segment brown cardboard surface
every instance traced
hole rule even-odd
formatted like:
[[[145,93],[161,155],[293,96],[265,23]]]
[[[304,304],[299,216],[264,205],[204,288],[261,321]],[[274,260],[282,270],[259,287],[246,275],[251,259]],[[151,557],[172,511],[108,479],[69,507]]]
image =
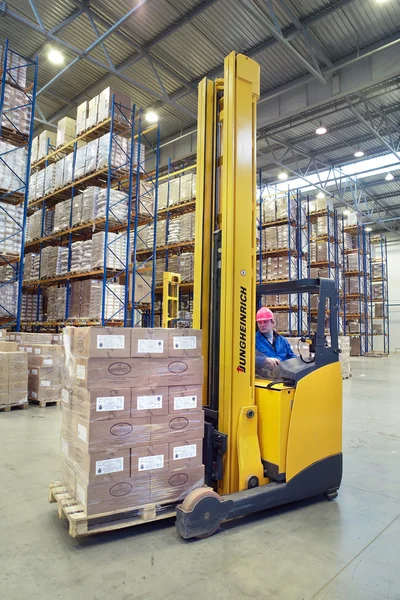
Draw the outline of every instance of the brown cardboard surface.
[[[168,356],[172,358],[202,357],[202,334],[201,330],[187,328],[189,329],[168,329],[169,334],[168,351]]]
[[[196,412],[202,410],[202,385],[190,385],[188,386],[172,386],[168,388],[168,404],[169,406],[168,411],[170,415],[188,412]]]
[[[202,411],[195,413],[182,413],[178,416],[169,415],[162,417],[151,417],[151,444],[154,445],[160,443],[181,441],[196,440],[202,438],[204,434],[204,413]]]
[[[30,373],[29,374],[31,378],[36,378],[41,381],[50,381],[52,385],[59,384],[61,380],[61,372],[60,368],[56,367],[38,367],[30,365],[29,369]]]
[[[27,403],[27,394],[26,390],[24,391],[13,392],[9,393],[9,404],[23,404]]]
[[[8,405],[9,403],[9,396],[8,392],[1,392],[0,390],[0,405]]]
[[[126,479],[117,483],[88,484],[83,480],[76,476],[76,487],[75,492],[77,500],[83,505],[87,515],[93,515],[120,509],[142,506],[150,502],[150,476],[143,474],[139,477]]]
[[[29,355],[29,365],[31,368],[35,368],[48,367],[57,368],[61,369],[64,364],[64,356],[61,354],[55,355],[51,357],[40,355]]]
[[[131,417],[154,416],[162,416],[168,414],[168,387],[163,387],[159,388],[132,388],[131,407]]]
[[[63,355],[63,351],[61,346],[53,344],[32,344],[32,354],[35,355],[47,356],[51,357],[57,355]]]
[[[197,357],[198,358],[176,359],[161,359],[157,361],[150,361],[150,386],[158,387],[171,386],[199,385],[203,383],[203,358]]]
[[[28,377],[24,380],[20,378],[10,378],[9,383],[9,393],[11,394],[15,393],[22,392],[26,395],[28,391]]]
[[[68,445],[68,457],[77,477],[90,484],[92,483],[115,482],[130,478],[130,448],[122,449],[109,450],[88,454],[90,453],[84,451],[78,446],[63,440],[63,444]]]
[[[86,452],[90,453],[119,448],[127,448],[141,446],[150,445],[150,419],[148,418],[100,421],[88,421],[71,413],[63,411],[67,416],[63,415],[63,419],[62,428],[63,436],[68,442],[76,445]]]
[[[76,435],[76,423],[77,417],[74,413],[63,410],[62,412],[61,435],[62,438],[69,443],[75,439]]]
[[[104,388],[93,390],[87,390],[78,386],[73,386],[71,392],[71,409],[74,413],[83,418],[90,421],[103,420],[118,420],[130,418],[131,392],[131,388]]]
[[[75,328],[72,340],[72,352],[74,356],[89,358],[129,358],[131,349],[131,328],[99,327],[79,327]]]
[[[75,491],[76,479],[75,472],[71,463],[68,459],[69,458],[62,455],[61,462],[61,482],[67,489],[70,495],[74,497],[75,495]],[[61,447],[63,443],[63,440],[61,440]]]
[[[131,448],[130,452],[131,454],[131,476],[134,477],[139,474],[148,472],[151,473],[156,471],[159,472],[167,472],[169,468],[169,448],[167,443],[150,446],[146,446],[135,448]]]
[[[168,329],[158,328],[147,328],[131,328],[131,357],[144,358],[160,359],[168,357],[168,344],[169,336]]]
[[[0,341],[0,352],[17,352],[18,350],[18,344],[15,342]]]
[[[203,439],[199,439],[197,440],[188,440],[169,443],[169,470],[173,471],[192,468],[202,465],[202,457]]]
[[[204,466],[195,467],[175,472],[161,473],[151,473],[150,492],[151,502],[170,502],[182,500],[187,496],[190,491],[204,485]]]
[[[150,359],[143,358],[139,359],[135,358],[125,359],[85,358],[76,358],[75,365],[75,384],[88,389],[94,389],[108,387],[148,387],[150,378]]]
[[[53,385],[48,387],[32,388],[30,380],[28,380],[28,394],[32,399],[39,400],[56,401],[60,399],[61,395],[61,385]]]

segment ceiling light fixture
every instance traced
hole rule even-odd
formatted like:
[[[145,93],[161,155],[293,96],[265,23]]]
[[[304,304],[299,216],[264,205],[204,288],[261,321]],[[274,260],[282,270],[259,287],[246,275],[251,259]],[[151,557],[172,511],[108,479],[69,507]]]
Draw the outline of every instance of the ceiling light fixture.
[[[288,174],[285,172],[283,171],[278,174],[278,179],[282,181],[286,180],[288,178]]]
[[[158,114],[153,111],[148,111],[146,114],[146,121],[149,123],[156,123],[158,120]]]
[[[327,133],[327,128],[325,126],[324,127],[320,121],[320,124],[318,128],[316,129],[315,133],[318,135],[322,135],[326,133]]]
[[[60,65],[64,63],[64,57],[62,53],[58,50],[54,48],[53,48],[49,50],[48,55],[48,60],[52,63],[58,65]]]
[[[390,172],[388,172],[385,178],[386,181],[392,181],[394,178],[393,174]]]
[[[348,210],[344,210],[343,213],[344,216],[346,216],[350,215],[350,211]]]
[[[372,230],[372,228],[370,227],[366,227],[365,230],[367,232],[371,232]]]
[[[354,153],[354,157],[359,158],[363,157],[364,156],[364,152],[360,149],[357,149]]]
[[[318,199],[322,199],[325,198],[325,194],[321,191],[319,193],[318,191],[317,197]]]

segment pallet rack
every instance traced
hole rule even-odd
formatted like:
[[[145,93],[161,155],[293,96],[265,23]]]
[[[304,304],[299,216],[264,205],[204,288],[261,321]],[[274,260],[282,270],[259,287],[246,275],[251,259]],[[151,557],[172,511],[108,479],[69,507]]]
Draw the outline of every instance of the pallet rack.
[[[371,252],[373,256],[370,263],[370,306],[372,334],[371,350],[382,350],[385,355],[389,354],[389,309],[388,284],[387,237],[381,234],[378,236],[370,234]],[[382,347],[376,348],[377,344]],[[379,344],[380,340],[383,343]]]
[[[38,65],[36,60],[31,60],[11,51],[8,39],[3,47],[0,102],[0,164],[4,174],[2,183],[3,187],[0,191],[0,212],[6,220],[13,223],[15,232],[9,235],[5,229],[0,240],[0,264],[7,273],[0,283],[1,296],[0,307],[0,327],[13,327],[16,331],[20,331],[23,272],[23,255],[25,238],[29,183],[29,169],[31,154],[37,81]],[[5,249],[7,242],[15,238],[18,252],[9,254]],[[5,187],[6,175],[11,179],[11,183]],[[7,296],[14,296],[7,305]],[[11,106],[6,99],[7,94],[11,99]],[[25,118],[26,127],[22,126]]]
[[[57,149],[49,147],[47,156],[33,164],[34,171],[43,168],[65,156],[72,156],[72,181],[41,198],[36,199],[27,206],[31,214],[37,210],[42,209],[42,222],[40,238],[26,243],[26,251],[40,251],[39,279],[25,282],[24,291],[37,294],[37,321],[27,321],[24,326],[37,330],[45,328],[58,328],[66,324],[83,325],[87,323],[105,325],[129,325],[131,317],[129,295],[131,264],[131,230],[137,219],[137,200],[141,187],[140,182],[146,177],[145,160],[143,156],[144,139],[149,137],[150,132],[157,130],[155,145],[159,149],[159,126],[154,125],[144,129],[142,125],[141,111],[137,114],[135,106],[126,106],[117,101],[113,94],[109,117],[82,133],[73,140]],[[101,286],[101,304],[99,317],[78,319],[70,314],[71,286],[73,281],[82,281],[95,278]],[[100,218],[73,226],[73,213],[74,197],[89,186],[97,186],[106,190],[105,211]],[[91,270],[82,272],[71,272],[72,244],[76,241],[84,241],[92,239],[93,234],[103,232],[103,264]],[[84,175],[77,174],[77,156],[80,143],[93,141],[107,134],[110,138],[103,138],[108,145],[106,163]],[[62,319],[41,321],[39,317],[40,296],[44,290],[57,286],[66,288],[65,314]],[[68,249],[68,268],[65,274],[49,278],[40,278],[43,248],[48,246],[60,246]],[[61,231],[49,232],[45,230],[45,212],[55,210],[56,205],[65,200],[71,200],[69,226]],[[126,218],[121,219],[119,210],[123,201],[127,203]],[[108,298],[114,299],[112,314],[105,309]],[[119,155],[118,161],[112,161],[113,152]],[[116,196],[114,191],[124,192],[124,196]],[[113,262],[110,268],[110,256]]]
[[[335,280],[337,293],[338,315],[338,330],[341,335],[344,331],[343,322],[343,312],[340,308],[344,292],[344,283],[342,231],[342,219],[334,208],[327,207],[320,210],[312,211],[310,209],[311,202],[308,197],[308,221],[310,246],[308,266],[308,274],[312,277],[328,277]],[[325,244],[326,254],[326,260],[319,260],[318,251],[318,245]],[[313,318],[317,313],[317,309],[311,306],[312,302],[310,297],[309,319],[311,330]],[[311,244],[315,244],[315,261],[314,259],[314,252],[311,252]],[[322,233],[319,229],[319,224],[322,219]]]
[[[163,289],[162,280],[157,275],[157,269],[160,265],[160,261],[164,261],[163,273],[171,270],[179,272],[176,268],[171,266],[174,257],[180,257],[182,253],[192,253],[194,249],[194,231],[192,239],[172,243],[169,238],[171,224],[182,215],[195,212],[195,190],[181,202],[181,191],[178,198],[176,192],[172,192],[173,181],[179,181],[179,187],[184,176],[195,173],[196,165],[192,163],[186,165],[174,164],[169,159],[166,171],[163,175],[158,176],[158,184],[164,185],[164,192],[160,201],[157,195],[157,204],[154,208],[154,215],[149,215],[148,219],[136,228],[136,238],[134,242],[133,264],[135,265],[136,279],[131,287],[136,297],[132,299],[135,323],[144,326],[161,326],[162,314],[162,293]],[[179,287],[179,310],[184,304],[191,305],[193,294],[193,281],[183,281]],[[160,222],[165,223],[165,235],[159,235]],[[142,286],[142,292],[138,291],[137,280]]]
[[[257,281],[261,283],[298,279],[306,276],[309,244],[309,231],[306,216],[306,201],[302,199],[300,190],[289,190],[287,193],[269,189],[263,185],[259,173],[258,222],[258,241],[257,264],[258,270]],[[286,304],[269,304],[270,308],[277,314],[277,326],[282,334],[291,336],[308,333],[309,329],[306,309],[308,305],[308,294],[291,294]],[[280,277],[280,270],[276,279],[267,274],[268,259],[278,259],[283,258],[287,266],[284,277]],[[281,248],[278,239],[274,248],[274,240],[268,239],[270,231],[281,226],[281,233],[285,231],[287,246]],[[283,328],[279,325],[280,318],[279,313],[288,313],[288,326]]]
[[[343,302],[344,321],[346,329],[346,333],[352,338],[359,338],[359,343],[352,344],[353,355],[363,355],[371,350],[372,346],[372,320],[370,290],[370,261],[371,263],[369,237],[364,225],[358,224],[353,225],[346,225],[343,229],[343,243],[345,259],[345,280]],[[352,237],[352,248],[346,248],[345,238],[346,234]],[[357,304],[357,311],[348,311],[348,302],[353,302]],[[352,261],[351,267],[349,267],[349,255],[356,258]],[[351,280],[357,283],[350,289],[349,284]]]

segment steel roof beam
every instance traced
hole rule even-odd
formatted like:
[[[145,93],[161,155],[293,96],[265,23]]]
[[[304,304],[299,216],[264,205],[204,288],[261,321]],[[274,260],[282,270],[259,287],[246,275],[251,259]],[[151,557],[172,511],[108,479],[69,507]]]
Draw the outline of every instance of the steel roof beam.
[[[154,67],[158,66],[167,74],[178,82],[182,84],[191,91],[197,92],[197,85],[187,81],[177,73],[166,65],[160,60],[150,55],[149,51],[156,45],[177,31],[219,0],[205,0],[193,10],[183,15],[182,18],[166,30],[163,31],[150,42],[143,47],[133,40],[123,31],[115,31],[115,35],[135,49],[135,54],[117,66],[116,71],[120,74],[127,68],[131,66],[143,58],[151,58]],[[99,79],[94,85],[89,87],[85,92],[76,96],[63,107],[54,113],[49,118],[50,121],[57,120],[64,114],[67,107],[72,105],[76,105],[83,101],[92,91],[108,79],[109,73]],[[77,7],[80,7],[79,13],[85,12],[89,14],[95,19],[107,27],[110,27],[110,22],[90,8],[86,2],[81,2],[78,0],[73,0]],[[177,105],[173,107],[185,112],[184,108]],[[190,116],[194,117],[193,112]]]
[[[53,85],[53,83],[74,65],[82,59],[87,57],[88,59],[91,52],[106,39],[111,35],[141,7],[149,0],[139,0],[138,4],[127,12],[116,22],[93,42],[83,51],[78,51],[76,58],[74,59],[60,71],[48,82],[37,91],[37,97],[48,88]],[[108,66],[111,72],[115,72],[115,68]],[[59,43],[62,40],[56,39]]]
[[[300,22],[303,27],[308,27],[312,25],[352,3],[357,0],[337,0],[335,3],[306,18]],[[269,48],[274,46],[280,42],[273,37],[264,40],[252,48],[243,48],[237,51],[244,53],[248,57],[253,58],[258,54]],[[287,41],[291,41],[300,37],[301,33],[296,26],[290,26],[282,30],[284,36]],[[210,73],[205,73],[200,77],[196,79],[192,82],[196,84],[206,76],[212,79],[220,75],[223,70],[223,65],[221,65]],[[172,94],[171,98],[175,100],[182,99],[191,92],[182,88]],[[153,108],[157,108],[158,103],[154,103]]]
[[[378,222],[374,215],[374,208],[379,207],[386,210],[388,215],[397,218],[397,216],[390,212],[389,208],[383,205],[366,190],[362,186],[359,181],[344,173],[341,169],[329,164],[297,146],[291,145],[281,142],[286,149],[285,154],[280,158],[276,156],[274,149],[270,147],[270,151],[272,155],[274,163],[293,174],[293,175],[302,179],[311,186],[322,191],[331,197],[340,204],[355,211],[363,217],[368,217],[376,223]],[[306,168],[302,168],[299,164],[298,153],[304,158],[309,158]],[[283,160],[289,155],[296,166],[294,169]],[[317,174],[319,181],[316,183],[310,180],[310,174]],[[322,179],[321,170],[328,171],[328,177]],[[348,202],[346,198],[347,194],[351,196],[352,202]],[[393,230],[389,225],[384,224],[385,228],[391,231]],[[369,206],[369,202],[373,202],[372,211]],[[265,141],[269,144],[268,136]]]
[[[82,59],[86,60],[108,72],[108,76],[113,75],[128,83],[147,94],[167,104],[180,111],[194,121],[197,117],[193,112],[177,104],[171,97],[165,98],[162,94],[126,75],[110,68],[110,66],[89,55],[89,49],[83,52],[74,46],[52,34],[42,32],[40,28],[37,24],[16,12],[7,8],[6,15],[11,17],[43,35],[48,39],[71,51],[77,55],[76,59],[70,63],[69,67]],[[65,113],[66,107],[72,105],[69,101],[65,108],[51,116],[48,120],[53,120]],[[95,41],[89,48],[93,49],[94,45],[100,44],[107,32],[105,32],[102,36]],[[63,73],[67,70],[65,68],[59,73]],[[48,84],[46,84],[46,89],[48,88]],[[98,86],[99,80],[96,84]]]
[[[400,160],[399,145],[399,138],[394,140],[395,131],[398,133],[397,127],[395,130],[384,111],[376,111],[375,108],[370,106],[370,105],[365,98],[356,104],[349,99],[349,107],[352,113],[365,127],[369,131],[391,152]],[[365,111],[364,115],[360,110],[361,103],[364,107]],[[374,121],[377,115],[380,119],[378,124]],[[384,125],[385,133],[381,132]],[[386,139],[387,136],[389,140]]]
[[[321,46],[311,34],[308,28],[303,25],[286,0],[277,0],[277,3],[292,21],[295,26],[302,34],[308,48],[309,54],[313,56],[315,60],[318,58],[326,64],[326,66],[333,68],[334,65]]]

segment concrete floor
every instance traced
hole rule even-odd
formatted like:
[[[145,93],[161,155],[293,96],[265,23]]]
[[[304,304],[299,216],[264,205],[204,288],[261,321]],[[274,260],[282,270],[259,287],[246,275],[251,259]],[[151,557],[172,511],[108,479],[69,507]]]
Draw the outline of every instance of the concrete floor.
[[[216,536],[204,540],[184,542],[177,535],[171,520],[76,541],[69,537],[66,527],[57,517],[56,505],[47,503],[47,485],[59,477],[59,445],[60,409],[31,407],[27,410],[0,414],[0,598],[7,600],[45,600],[57,598],[64,600],[171,600],[211,598],[215,600],[263,599],[304,600],[400,600],[400,356],[387,358],[353,359],[353,379],[344,382],[344,481],[336,502],[308,501],[225,525]]]

